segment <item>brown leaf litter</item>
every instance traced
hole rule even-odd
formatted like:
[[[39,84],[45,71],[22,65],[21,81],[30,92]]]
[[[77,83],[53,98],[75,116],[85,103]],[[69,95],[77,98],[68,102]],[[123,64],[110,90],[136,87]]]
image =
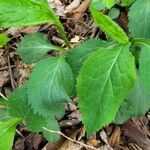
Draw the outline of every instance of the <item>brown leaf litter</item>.
[[[41,134],[32,133],[27,131],[23,124],[19,125],[18,130],[16,133],[13,149],[16,150],[91,150],[91,148],[84,146],[84,144],[88,145],[98,150],[150,150],[150,113],[140,118],[132,119],[129,120],[122,125],[117,125],[111,124],[97,132],[92,135],[91,137],[87,138],[85,130],[81,122],[81,117],[78,109],[77,102],[77,98],[72,98],[72,100],[66,107],[66,114],[59,119],[60,128],[62,132],[70,138],[75,141],[72,141],[63,137],[56,143],[49,143],[43,138]],[[20,38],[26,34],[37,32],[42,32],[46,34],[51,41],[57,45],[62,46],[64,42],[59,35],[57,30],[55,26],[51,24],[44,25],[22,28],[12,28],[5,30],[1,29],[0,31],[8,34],[11,39],[8,43],[4,48],[0,49],[0,90],[5,96],[9,95],[12,90],[19,86],[20,86],[27,81],[30,73],[33,66],[24,64],[20,59],[15,51],[16,47],[20,40]],[[90,2],[90,0],[49,0],[50,4],[60,18],[62,23],[63,23],[71,44],[73,47],[81,42],[91,38],[99,38],[104,39],[106,38],[102,31],[97,28],[90,15],[87,10]],[[127,9],[121,11],[121,14],[117,20],[126,31],[127,27]]]

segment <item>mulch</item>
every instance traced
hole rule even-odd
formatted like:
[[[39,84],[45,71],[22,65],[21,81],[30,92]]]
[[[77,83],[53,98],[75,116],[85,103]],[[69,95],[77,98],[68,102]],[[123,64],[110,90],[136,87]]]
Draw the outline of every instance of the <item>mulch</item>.
[[[68,104],[66,104],[66,112],[64,116],[59,119],[59,124],[62,132],[73,139],[82,143],[93,146],[100,150],[112,150],[110,149],[119,150],[150,150],[150,113],[148,113],[144,116],[139,118],[133,118],[121,125],[111,124],[94,134],[89,138],[87,138],[85,130],[81,122],[80,114],[78,110],[76,98],[72,98],[72,101]],[[0,28],[0,33],[7,33],[11,40],[0,50],[0,91],[7,97],[16,87],[20,86],[27,81],[30,73],[31,73],[32,65],[28,65],[23,63],[18,56],[15,50],[21,38],[26,34],[37,32],[41,32],[46,34],[52,43],[57,44],[55,45],[63,46],[63,41],[60,37],[55,26],[51,24],[44,25],[18,29],[16,28],[12,28],[5,30]],[[88,39],[95,38],[100,38],[106,40],[106,35],[102,31],[97,28],[92,19],[87,9],[89,2],[88,0],[84,0],[84,6],[82,3],[75,9],[79,9],[76,11],[72,11],[66,14],[60,13],[60,10],[63,10],[62,6],[54,3],[54,1],[50,1],[55,4],[54,7],[57,11],[61,17],[61,20],[64,25],[68,37],[72,47]],[[43,137],[40,133],[34,133],[28,132],[23,124],[20,124],[17,128],[13,148],[15,150],[75,150],[79,150],[90,149],[62,137],[61,137],[59,141],[55,143],[48,143]],[[128,9],[120,8],[121,12],[119,18],[115,20],[127,33],[127,13]],[[67,1],[62,5],[68,5],[71,1]]]

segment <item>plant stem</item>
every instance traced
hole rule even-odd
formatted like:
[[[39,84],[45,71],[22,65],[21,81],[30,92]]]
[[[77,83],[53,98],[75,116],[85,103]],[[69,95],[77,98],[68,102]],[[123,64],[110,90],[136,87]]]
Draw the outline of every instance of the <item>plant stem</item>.
[[[60,135],[64,137],[72,142],[76,143],[77,144],[81,145],[87,148],[93,149],[94,150],[98,150],[92,146],[82,143],[78,141],[74,140],[71,138],[67,136],[60,131],[56,131],[48,129],[44,127],[43,128],[43,129],[51,133],[55,133]]]

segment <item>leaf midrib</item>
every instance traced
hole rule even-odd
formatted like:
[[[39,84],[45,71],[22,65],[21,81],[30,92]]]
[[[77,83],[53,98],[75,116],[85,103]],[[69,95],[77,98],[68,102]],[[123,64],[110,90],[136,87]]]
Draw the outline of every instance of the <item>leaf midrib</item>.
[[[16,123],[12,122],[14,123],[12,123],[0,133],[0,136],[4,133],[10,128],[14,126]]]
[[[115,63],[117,60],[122,50],[120,49],[119,53],[118,53],[113,62],[108,72],[108,74],[104,82],[104,84],[102,88],[102,92],[100,93],[102,93],[99,99],[99,102],[96,108],[96,113],[95,113],[93,118],[94,118],[93,124],[94,124],[96,117],[95,117],[97,114],[98,109],[100,105],[102,96],[103,96],[103,92],[109,77],[112,70],[115,64]],[[92,124],[92,126],[93,126],[93,125]]]
[[[50,83],[51,87],[50,85],[50,90],[49,90],[50,92],[52,88],[52,84],[56,76],[56,74],[61,63],[61,60],[63,59],[59,58],[58,64],[56,66],[54,70],[55,70],[53,74],[52,79]],[[49,93],[49,97],[50,99],[50,95]]]

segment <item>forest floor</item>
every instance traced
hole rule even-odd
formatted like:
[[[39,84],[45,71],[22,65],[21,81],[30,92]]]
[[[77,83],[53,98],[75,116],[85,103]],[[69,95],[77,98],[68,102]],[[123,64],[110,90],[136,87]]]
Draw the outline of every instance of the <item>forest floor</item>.
[[[16,150],[76,150],[82,150],[86,149],[90,150],[92,148],[85,147],[84,144],[89,145],[95,147],[95,149],[100,150],[150,150],[150,114],[148,113],[144,116],[140,118],[133,118],[121,125],[110,124],[110,125],[102,129],[89,138],[86,137],[86,132],[81,122],[80,114],[78,110],[76,98],[72,98],[72,101],[66,105],[66,115],[59,119],[59,124],[62,132],[66,135],[72,139],[78,142],[74,142],[62,136],[60,140],[56,143],[49,143],[43,138],[41,134],[34,133],[28,132],[23,124],[19,125],[16,134],[13,149]],[[61,46],[63,44],[63,40],[59,37],[55,26],[51,24],[44,25],[24,28],[10,28],[6,30],[0,29],[0,33],[5,33],[9,36],[11,40],[0,50],[0,89],[1,93],[7,97],[15,88],[22,85],[27,80],[32,68],[32,65],[27,65],[23,63],[19,58],[15,50],[21,38],[26,34],[37,32],[41,32],[45,33],[52,42],[56,44]],[[86,39],[97,38],[106,39],[104,33],[99,30],[94,23],[87,9],[89,5],[90,0],[85,0],[81,2],[80,0],[76,1],[74,4],[68,1],[62,4],[60,1],[50,0],[49,1],[55,10],[58,16],[60,16],[62,22],[72,47],[86,40]],[[127,32],[127,14],[128,8],[120,8],[120,15],[115,21],[119,23],[122,28]]]

